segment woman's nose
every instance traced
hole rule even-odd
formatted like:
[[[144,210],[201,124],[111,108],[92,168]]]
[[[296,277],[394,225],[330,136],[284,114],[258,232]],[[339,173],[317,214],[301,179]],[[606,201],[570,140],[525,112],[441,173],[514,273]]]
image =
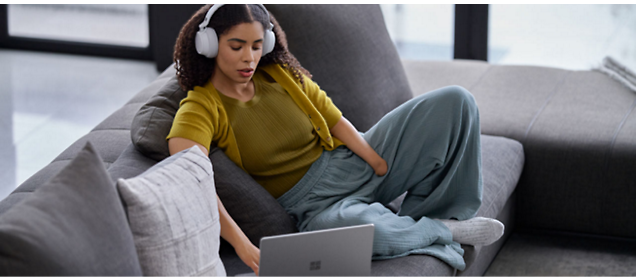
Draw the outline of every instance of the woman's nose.
[[[244,61],[250,62],[254,60],[254,56],[253,52],[251,48],[243,48],[245,49],[242,54],[243,58],[243,62]]]

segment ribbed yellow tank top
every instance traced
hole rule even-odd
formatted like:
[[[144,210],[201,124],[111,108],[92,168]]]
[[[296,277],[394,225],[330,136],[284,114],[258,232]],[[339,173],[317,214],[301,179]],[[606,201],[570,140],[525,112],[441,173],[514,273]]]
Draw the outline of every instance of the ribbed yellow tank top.
[[[259,76],[255,76],[253,80],[255,84],[255,94],[251,101],[244,102],[219,94],[227,113],[230,124],[234,132],[244,167],[249,174],[272,195],[277,198],[293,187],[304,175],[308,170],[313,162],[319,158],[323,151],[319,136],[315,133],[312,124],[308,118],[283,88],[278,83],[271,83]]]

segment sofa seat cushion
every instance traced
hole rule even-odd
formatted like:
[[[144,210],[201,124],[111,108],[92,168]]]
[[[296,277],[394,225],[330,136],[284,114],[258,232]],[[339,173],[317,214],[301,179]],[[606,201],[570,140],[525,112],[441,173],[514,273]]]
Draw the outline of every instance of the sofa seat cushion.
[[[485,135],[481,135],[482,153],[482,172],[483,184],[482,203],[480,208],[478,209],[477,216],[495,218],[499,216],[502,210],[516,188],[522,173],[525,161],[524,148],[520,142],[509,138]]]
[[[522,145],[517,141],[508,138],[482,135],[481,139],[482,151],[482,169],[483,183],[482,204],[478,211],[477,216],[496,218],[500,216],[502,211],[515,189],[522,172],[525,158]],[[446,264],[430,256],[416,256],[406,256],[401,262],[399,258],[389,262],[383,261],[374,261],[372,268],[373,276],[395,275],[410,276],[423,275],[452,276],[455,272]],[[464,256],[467,269],[471,266],[478,254],[480,248],[472,251],[473,256],[469,256],[467,251]],[[417,258],[421,262],[426,263],[420,266],[412,266],[413,258]],[[391,203],[399,205],[399,200]]]
[[[636,224],[630,220],[636,213],[636,181],[634,175],[636,162],[636,93],[603,73],[592,71],[573,71],[545,67],[492,65],[488,63],[456,60],[449,62],[404,62],[412,89],[417,89],[416,95],[432,89],[450,84],[460,84],[473,93],[480,110],[482,133],[507,137],[521,142],[524,146],[526,161],[518,189],[518,226],[525,228],[558,230],[624,237],[636,237]]]
[[[502,212],[514,191],[521,174],[524,163],[524,154],[522,145],[517,141],[502,137],[481,135],[482,149],[482,162],[483,188],[482,203],[477,215],[494,218],[505,216]],[[442,261],[434,257],[426,255],[410,255],[405,257],[388,260],[372,261],[372,276],[453,276],[457,272]],[[249,268],[242,263],[230,249],[224,252],[222,247],[221,255],[227,268],[228,275],[232,275],[249,272]],[[468,269],[478,256],[480,248],[471,252],[472,256],[464,255]],[[391,203],[399,205],[401,201],[399,199]],[[512,227],[511,223],[505,225]],[[494,254],[489,257],[494,258]]]

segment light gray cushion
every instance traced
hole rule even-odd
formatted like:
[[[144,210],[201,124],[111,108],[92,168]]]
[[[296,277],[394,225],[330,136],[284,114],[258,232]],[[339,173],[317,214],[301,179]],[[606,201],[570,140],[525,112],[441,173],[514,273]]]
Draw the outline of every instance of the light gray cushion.
[[[483,184],[482,203],[476,215],[496,219],[514,191],[521,176],[525,161],[524,150],[522,145],[518,141],[502,137],[485,135],[481,135],[482,155],[482,172]]]
[[[130,179],[119,179],[117,185],[124,201],[140,262],[144,276],[225,276],[225,269],[218,255],[220,240],[220,224],[212,166],[208,158],[198,147],[194,146],[170,157],[138,176]]]
[[[381,10],[378,5],[266,5],[270,13],[274,15],[285,32],[290,50],[303,66],[313,74],[313,79],[327,93],[347,118],[361,131],[366,131],[387,113],[412,97],[409,85],[397,51],[386,29]]]
[[[114,183],[110,180],[100,157],[91,144],[87,143],[71,162],[50,180],[0,216],[0,275],[65,276],[116,276],[120,275],[140,276],[141,272],[130,229]]]

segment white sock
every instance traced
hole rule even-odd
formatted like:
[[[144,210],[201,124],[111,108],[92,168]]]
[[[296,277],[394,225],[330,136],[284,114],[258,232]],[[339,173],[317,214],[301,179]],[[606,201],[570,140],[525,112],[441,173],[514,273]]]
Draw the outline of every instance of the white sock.
[[[486,246],[491,244],[500,239],[504,232],[504,226],[499,220],[483,217],[475,217],[470,219],[461,221],[453,220],[447,220],[437,219],[450,229],[453,237],[453,240],[461,244],[464,244],[476,246]]]

